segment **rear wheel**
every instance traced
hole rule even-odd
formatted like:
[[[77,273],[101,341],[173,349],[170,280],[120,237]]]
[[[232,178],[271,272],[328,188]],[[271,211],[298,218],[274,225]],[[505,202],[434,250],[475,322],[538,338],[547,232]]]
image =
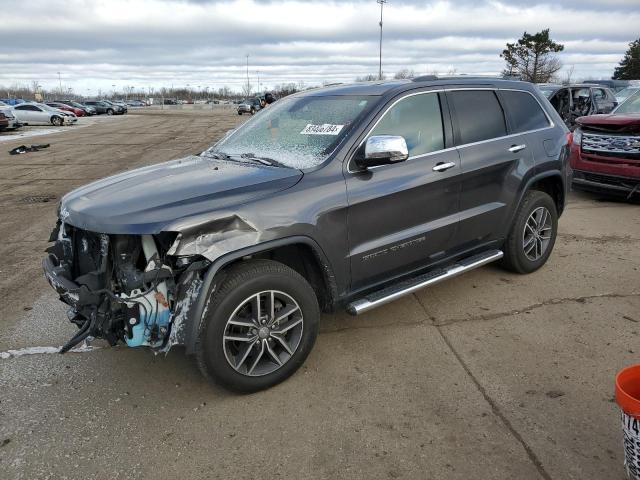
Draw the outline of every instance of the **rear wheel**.
[[[531,190],[525,194],[523,201],[519,207],[504,247],[504,257],[502,263],[505,268],[518,273],[531,273],[544,265],[549,257],[554,246],[557,234],[557,227],[558,217],[555,202],[546,192]]]
[[[320,312],[315,292],[303,277],[287,266],[270,260],[249,260],[231,269],[217,291],[213,292],[196,347],[196,356],[200,369],[207,378],[231,390],[247,393],[269,388],[287,379],[302,365],[312,348],[318,332]]]
[[[51,121],[52,125],[56,126],[60,126],[63,124],[63,120],[62,118],[57,116],[53,116],[51,119]]]

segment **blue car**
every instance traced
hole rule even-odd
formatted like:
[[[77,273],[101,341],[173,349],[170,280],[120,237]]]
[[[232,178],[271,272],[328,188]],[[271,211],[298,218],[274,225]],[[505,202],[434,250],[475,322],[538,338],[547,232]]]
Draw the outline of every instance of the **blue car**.
[[[17,105],[21,103],[26,103],[26,101],[22,99],[12,98],[14,99],[7,98],[3,98],[5,99],[0,99],[0,101],[4,102],[5,104],[13,106]]]

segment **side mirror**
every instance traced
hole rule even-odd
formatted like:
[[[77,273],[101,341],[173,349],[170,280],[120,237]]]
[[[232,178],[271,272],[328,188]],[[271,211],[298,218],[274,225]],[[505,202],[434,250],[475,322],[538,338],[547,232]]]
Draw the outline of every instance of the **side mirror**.
[[[383,135],[368,137],[364,147],[364,156],[360,156],[356,158],[356,164],[360,167],[364,169],[375,166],[391,164],[407,160],[409,156],[406,141],[402,136]]]

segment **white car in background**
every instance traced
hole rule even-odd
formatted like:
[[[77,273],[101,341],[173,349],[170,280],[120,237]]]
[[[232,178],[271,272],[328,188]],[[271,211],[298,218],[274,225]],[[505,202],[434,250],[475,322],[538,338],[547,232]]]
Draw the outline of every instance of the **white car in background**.
[[[66,112],[49,106],[44,104],[36,103],[22,103],[13,107],[13,113],[20,123],[24,125],[52,125],[57,126],[68,125],[72,125],[77,121],[77,117],[71,112]]]

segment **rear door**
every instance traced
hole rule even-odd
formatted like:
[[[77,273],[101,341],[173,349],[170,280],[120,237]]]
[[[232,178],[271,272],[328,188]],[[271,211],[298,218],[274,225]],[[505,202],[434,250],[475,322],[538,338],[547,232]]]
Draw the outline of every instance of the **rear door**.
[[[515,201],[522,178],[522,172],[533,167],[533,156],[524,134],[509,134],[505,113],[494,89],[465,89],[448,91],[447,95],[453,118],[455,140],[460,157],[461,169],[460,220],[456,242],[463,250],[471,249],[502,237],[507,229],[509,210]]]
[[[349,206],[348,215],[349,254],[352,273],[352,289],[358,289],[444,258],[453,246],[457,224],[460,163],[456,148],[447,148],[452,139],[450,119],[443,94],[429,91],[407,95],[395,101],[381,116],[366,137],[377,135],[399,135],[405,138],[409,149],[409,159],[403,162],[375,167],[363,172],[355,171],[353,164],[347,166],[346,177]]]
[[[47,125],[51,123],[50,120],[53,114],[51,111],[43,109],[42,107],[34,106],[36,110],[32,113],[36,119],[37,123],[43,124],[47,124]]]

